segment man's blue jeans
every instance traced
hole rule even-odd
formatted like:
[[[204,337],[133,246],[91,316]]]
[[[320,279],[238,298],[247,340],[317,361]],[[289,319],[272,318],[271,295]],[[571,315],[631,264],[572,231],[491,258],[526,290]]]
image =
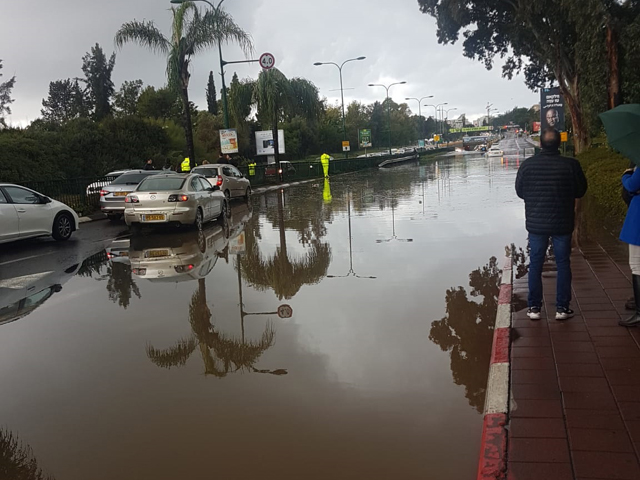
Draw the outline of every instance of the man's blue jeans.
[[[556,308],[568,308],[571,300],[571,283],[572,277],[570,264],[571,246],[571,235],[556,235],[552,236],[532,234],[530,232],[529,237],[530,255],[529,278],[529,288],[528,303],[529,307],[541,307],[543,298],[542,275],[542,269],[550,238],[552,239],[554,252],[557,266],[557,281]]]

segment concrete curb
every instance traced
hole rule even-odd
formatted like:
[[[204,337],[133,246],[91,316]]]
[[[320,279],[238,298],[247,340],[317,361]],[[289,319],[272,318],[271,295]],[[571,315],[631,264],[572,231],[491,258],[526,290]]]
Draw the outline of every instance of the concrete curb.
[[[511,338],[511,305],[513,274],[511,257],[506,257],[504,264],[495,325],[490,368],[486,394],[480,456],[477,476],[477,480],[505,479],[507,474],[507,446],[508,434],[507,427],[509,408],[510,352]]]
[[[266,193],[272,191],[286,188],[316,181],[323,181],[323,178],[315,178],[317,179],[312,179],[295,182],[276,185],[265,187],[259,187],[252,191],[253,194],[258,195]],[[101,213],[97,213],[89,216],[84,216],[79,218],[79,223],[82,224],[102,220],[106,220],[107,216]]]

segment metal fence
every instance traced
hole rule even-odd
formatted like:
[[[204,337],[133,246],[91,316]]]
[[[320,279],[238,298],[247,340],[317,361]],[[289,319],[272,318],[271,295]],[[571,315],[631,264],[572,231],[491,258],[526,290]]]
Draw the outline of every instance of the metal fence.
[[[100,193],[101,188],[111,183],[116,177],[94,177],[90,178],[78,178],[59,180],[48,180],[20,182],[20,184],[68,205],[81,215],[91,214],[99,210]],[[288,163],[282,163],[282,173],[280,174],[275,165],[257,165],[251,168],[247,166],[238,167],[241,172],[249,179],[253,187],[323,178],[323,170],[320,162],[306,162]],[[393,157],[386,155],[373,157],[341,159],[331,160],[329,174],[334,175],[352,172],[364,169],[377,167],[381,163]],[[440,149],[427,152],[432,154],[451,149]]]

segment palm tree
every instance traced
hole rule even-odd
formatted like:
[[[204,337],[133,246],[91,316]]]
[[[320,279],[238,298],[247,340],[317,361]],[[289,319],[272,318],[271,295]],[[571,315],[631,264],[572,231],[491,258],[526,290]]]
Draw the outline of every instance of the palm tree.
[[[238,44],[247,55],[254,50],[251,37],[235,23],[231,16],[219,8],[202,14],[192,2],[184,2],[176,8],[171,8],[173,18],[171,38],[165,37],[152,21],[133,21],[123,24],[116,34],[115,45],[120,48],[126,43],[133,42],[146,47],[156,53],[161,53],[167,57],[166,74],[169,88],[181,96],[183,107],[183,123],[188,155],[193,165],[195,161],[191,114],[189,106],[188,90],[190,77],[189,69],[193,56],[200,53],[217,44],[234,42]]]
[[[322,107],[318,97],[318,90],[316,86],[307,80],[299,78],[288,79],[280,70],[274,68],[270,70],[263,70],[259,75],[254,87],[254,100],[257,104],[258,117],[263,125],[269,125],[272,131],[274,142],[274,154],[279,169],[278,123],[294,116],[300,116],[308,120],[313,121],[317,119]]]

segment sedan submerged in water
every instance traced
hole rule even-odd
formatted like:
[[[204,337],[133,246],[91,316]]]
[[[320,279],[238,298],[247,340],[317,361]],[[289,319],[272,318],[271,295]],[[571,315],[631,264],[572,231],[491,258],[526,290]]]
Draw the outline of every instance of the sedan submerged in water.
[[[146,225],[165,225],[169,224],[184,225],[192,225],[201,230],[204,222],[217,219],[226,209],[226,198],[219,188],[211,185],[203,176],[195,174],[161,174],[145,178],[134,191],[125,197],[125,223],[134,230]]]

